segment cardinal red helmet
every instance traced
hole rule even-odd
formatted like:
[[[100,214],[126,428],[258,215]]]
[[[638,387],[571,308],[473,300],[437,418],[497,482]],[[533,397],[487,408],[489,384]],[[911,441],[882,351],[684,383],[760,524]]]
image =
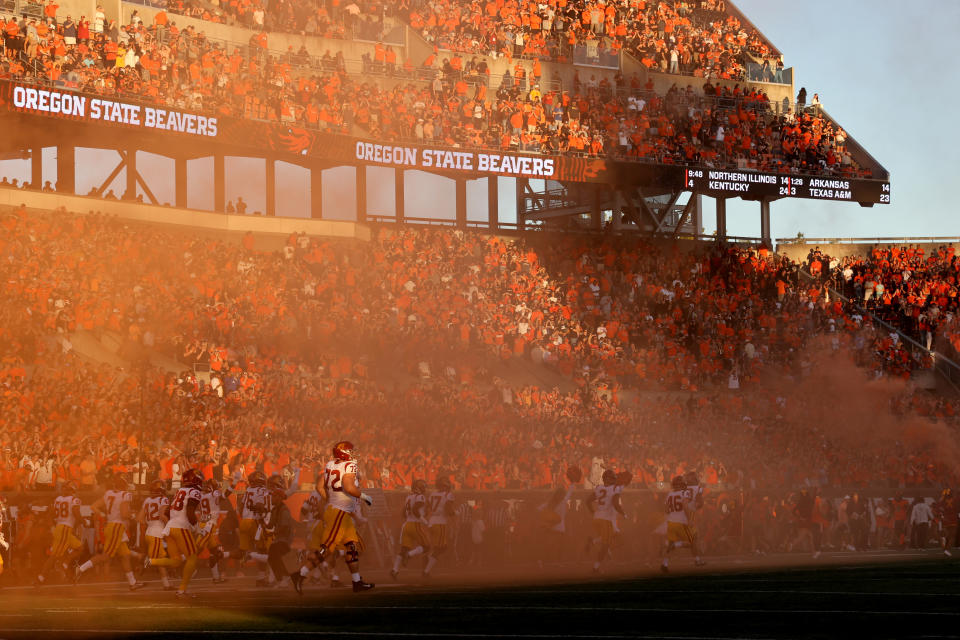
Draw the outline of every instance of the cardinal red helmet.
[[[617,480],[617,475],[615,471],[608,469],[603,472],[602,477],[602,481],[603,485],[607,486],[616,484]]]
[[[412,491],[417,494],[422,495],[426,493],[427,489],[427,485],[424,479],[415,479],[412,484]]]
[[[165,485],[164,481],[159,479],[153,481],[150,486],[150,491],[153,496],[164,496],[166,492]]]
[[[332,451],[334,458],[343,461],[356,460],[357,453],[352,442],[344,440],[335,444]]]
[[[220,489],[220,484],[216,479],[211,478],[204,481],[203,487],[205,492],[212,492]]]
[[[68,495],[72,496],[76,494],[79,490],[77,484],[72,481],[68,481],[62,486],[63,495]]]
[[[271,475],[267,481],[267,485],[268,489],[272,492],[279,489],[285,491],[286,489],[286,484],[282,477],[278,475]]]
[[[672,478],[671,485],[674,490],[682,490],[686,489],[687,485],[683,477],[679,475]]]
[[[262,487],[266,485],[266,477],[264,473],[260,471],[253,471],[248,477],[248,484],[252,487]]]
[[[199,489],[203,486],[203,478],[202,473],[195,469],[190,469],[183,473],[181,484],[184,486]]]
[[[452,486],[451,482],[449,478],[445,476],[438,476],[436,484],[438,491],[447,492],[451,490]]]

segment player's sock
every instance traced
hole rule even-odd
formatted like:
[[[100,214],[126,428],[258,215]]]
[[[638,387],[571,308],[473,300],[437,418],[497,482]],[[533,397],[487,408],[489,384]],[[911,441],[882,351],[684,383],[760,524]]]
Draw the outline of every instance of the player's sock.
[[[211,573],[214,580],[219,580],[220,578],[220,572],[218,567],[215,563],[214,565],[210,567]]]
[[[321,579],[323,577],[323,573],[321,569],[318,567],[315,568],[309,571],[309,575],[313,578],[317,579]]]
[[[80,573],[84,573],[90,569],[94,566],[92,561],[88,560],[81,565],[80,565],[79,569]]]
[[[249,557],[261,563],[266,563],[268,559],[267,554],[260,553],[256,552],[249,552]],[[257,573],[259,578],[265,577],[265,571],[261,571]]]
[[[164,588],[169,588],[171,585],[169,580],[167,576],[166,575],[162,575],[161,577],[161,581],[163,585]]]
[[[399,572],[401,563],[402,561],[402,557],[398,554],[395,558],[393,569],[394,572]]]
[[[408,552],[408,557],[414,557],[424,552],[424,550],[423,546],[419,546],[415,548]]]
[[[599,570],[600,566],[601,563],[599,561],[595,561],[593,565],[593,569],[596,571],[597,570]]]
[[[311,574],[311,569],[307,566],[305,565],[301,567],[299,571],[299,575],[305,578],[309,575]]]
[[[45,579],[43,575],[38,575],[37,578],[37,582],[42,583],[46,580]]]
[[[426,565],[424,569],[424,574],[429,574],[438,561],[434,556],[429,556]]]
[[[664,557],[662,561],[662,566],[666,567],[669,566],[669,559],[666,557]]]
[[[129,583],[132,587],[132,585],[136,584],[136,580],[132,571],[129,571],[125,573],[125,575]]]
[[[352,571],[351,576],[353,582],[360,582],[362,579],[359,573],[357,572],[353,572]]]

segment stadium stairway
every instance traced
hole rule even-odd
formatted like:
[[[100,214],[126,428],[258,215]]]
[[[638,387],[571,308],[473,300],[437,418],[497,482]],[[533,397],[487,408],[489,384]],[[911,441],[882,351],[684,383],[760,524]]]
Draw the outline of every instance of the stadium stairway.
[[[131,368],[135,365],[141,351],[139,347],[124,340],[120,335],[110,331],[95,332],[84,330],[72,332],[67,339],[70,349],[78,356],[89,362],[103,363],[108,365],[125,369]],[[147,357],[152,366],[170,372],[179,372],[189,369],[190,367],[154,349],[147,349],[142,351]]]

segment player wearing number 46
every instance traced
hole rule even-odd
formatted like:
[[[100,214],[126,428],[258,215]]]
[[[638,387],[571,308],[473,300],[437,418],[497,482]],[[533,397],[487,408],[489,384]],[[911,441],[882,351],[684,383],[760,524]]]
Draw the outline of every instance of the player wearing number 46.
[[[114,488],[106,491],[103,496],[92,504],[91,508],[94,513],[106,519],[107,523],[105,527],[102,552],[76,567],[76,579],[96,565],[105,563],[115,556],[119,556],[131,590],[141,589],[144,585],[135,579],[130,562],[130,555],[142,556],[130,550],[128,546],[127,526],[132,516],[132,493],[128,492],[129,484],[125,477],[118,475],[114,480]]]
[[[361,490],[361,482],[357,460],[358,456],[353,443],[344,440],[337,443],[332,450],[333,458],[325,467],[321,493],[326,505],[322,517],[322,527],[321,541],[317,549],[307,555],[305,564],[301,568],[298,577],[293,578],[295,588],[300,593],[303,579],[325,561],[327,554],[342,548],[352,578],[353,590],[358,593],[373,588],[373,584],[364,582],[359,572],[359,557],[363,550],[363,542],[359,535],[354,518],[354,512],[358,507],[357,498],[371,506],[373,500]]]
[[[692,486],[688,492],[688,483],[684,477],[678,475],[671,480],[671,491],[665,500],[666,520],[666,546],[664,550],[661,570],[666,574],[669,570],[669,553],[673,551],[678,544],[688,544],[695,559],[695,564],[700,567],[704,564],[699,555],[696,529],[691,522],[692,515],[696,511],[699,498],[699,487]],[[695,481],[695,474],[690,478]]]
[[[616,524],[617,514],[625,515],[621,503],[621,495],[617,483],[617,474],[613,471],[608,469],[603,472],[601,480],[602,484],[594,488],[594,492],[590,497],[587,505],[593,514],[593,537],[588,540],[587,551],[592,547],[599,544],[599,552],[593,567],[594,572],[599,572],[602,561],[608,557],[616,534],[618,530]]]

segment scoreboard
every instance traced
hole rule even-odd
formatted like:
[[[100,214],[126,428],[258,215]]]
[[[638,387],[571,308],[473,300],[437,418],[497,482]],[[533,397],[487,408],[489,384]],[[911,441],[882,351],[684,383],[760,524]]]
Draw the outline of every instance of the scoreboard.
[[[775,199],[788,197],[820,200],[857,202],[863,204],[890,203],[890,183],[886,181],[786,174],[697,168],[684,170],[684,188],[696,190],[714,197],[738,197],[748,200]]]

